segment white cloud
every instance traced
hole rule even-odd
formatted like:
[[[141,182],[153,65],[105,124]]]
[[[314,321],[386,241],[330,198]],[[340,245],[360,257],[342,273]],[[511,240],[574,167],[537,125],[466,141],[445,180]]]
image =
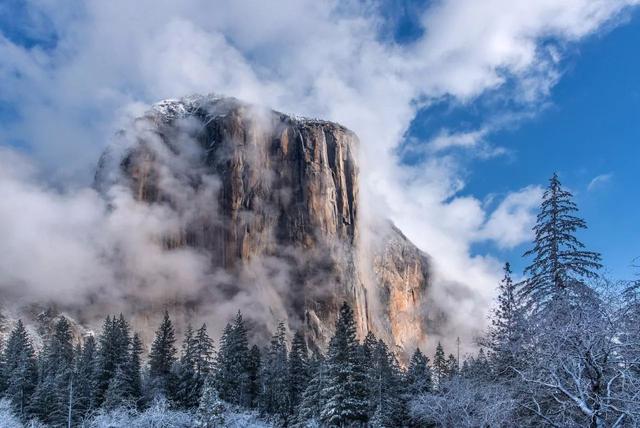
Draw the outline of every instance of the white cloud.
[[[462,131],[454,132],[448,129],[443,129],[434,137],[421,147],[418,143],[405,149],[405,153],[415,152],[430,155],[436,155],[454,149],[461,149],[466,151],[481,159],[487,159],[506,154],[508,149],[493,145],[485,138],[491,131],[496,129],[496,125],[484,127],[473,131]]]
[[[592,191],[603,187],[610,183],[613,178],[613,174],[611,173],[605,173],[607,174],[602,174],[595,177],[590,181],[587,187],[587,191]]]
[[[495,212],[488,213],[477,198],[460,195],[465,177],[459,161],[448,153],[435,153],[417,166],[402,166],[395,152],[419,107],[443,96],[464,103],[488,91],[499,91],[507,80],[515,83],[503,95],[521,103],[540,103],[560,77],[557,67],[567,43],[576,42],[615,21],[634,0],[461,0],[437,1],[420,16],[425,35],[403,46],[380,39],[378,32],[383,16],[371,14],[370,3],[304,0],[271,2],[191,0],[172,2],[117,0],[61,3],[53,0],[29,0],[25,7],[42,22],[43,33],[56,35],[57,43],[52,48],[23,47],[0,35],[0,101],[15,109],[18,119],[0,123],[0,140],[28,142],[30,156],[42,165],[47,180],[78,188],[86,184],[97,158],[115,129],[150,103],[191,93],[220,92],[296,114],[336,120],[353,129],[362,139],[362,214],[376,210],[391,217],[412,240],[435,258],[435,282],[458,281],[479,292],[485,302],[491,298],[501,264],[490,257],[470,257],[469,248],[477,240],[490,239],[510,248],[525,240],[534,190],[526,189],[507,196]],[[442,148],[453,145],[477,149],[485,136],[481,129],[474,134],[451,131],[434,144]],[[9,217],[0,224],[0,234],[18,225]],[[0,212],[9,213],[5,195],[0,195]],[[74,217],[72,212],[61,212],[59,218]],[[468,321],[471,326],[482,321],[475,318]]]
[[[535,211],[539,206],[542,197],[543,189],[536,186],[531,186],[512,193],[508,194],[491,214],[487,221],[480,231],[478,236],[482,239],[494,240],[501,248],[511,248],[532,238],[532,228],[535,223]]]
[[[482,142],[487,133],[487,129],[482,129],[466,132],[460,132],[454,133],[449,130],[443,130],[431,140],[428,144],[431,150],[436,153],[452,147],[473,148]]]

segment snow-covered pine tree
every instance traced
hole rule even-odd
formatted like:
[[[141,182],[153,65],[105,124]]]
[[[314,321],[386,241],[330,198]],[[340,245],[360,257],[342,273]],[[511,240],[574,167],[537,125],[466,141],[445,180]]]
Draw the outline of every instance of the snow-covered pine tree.
[[[40,373],[37,385],[28,402],[27,412],[32,417],[48,425],[54,424],[63,422],[60,419],[61,395],[67,391],[58,390],[57,381],[54,375],[44,372],[42,368],[44,363],[41,359],[38,363]]]
[[[97,350],[94,336],[89,336],[84,340],[84,344],[76,350],[74,384],[75,408],[76,420],[86,417],[95,405],[95,388],[96,384],[95,373],[96,356]]]
[[[126,364],[129,357],[129,352],[130,336],[129,327],[125,319],[121,314],[119,319],[114,316],[107,316],[103,325],[102,331],[98,339],[98,350],[96,358],[96,386],[95,401],[97,406],[101,406],[103,402],[106,391],[118,368]]]
[[[129,382],[127,388],[130,401],[134,406],[139,407],[143,396],[142,379],[142,364],[143,344],[139,334],[135,333],[132,339],[127,362],[125,368]]]
[[[185,333],[182,344],[181,350],[180,361],[194,368],[195,370],[196,356],[196,340],[194,331],[192,326],[189,323],[186,328]]]
[[[290,408],[288,412],[292,414],[299,405],[302,399],[302,395],[308,384],[309,380],[309,363],[308,350],[303,332],[299,330],[294,335],[292,342],[291,351],[289,355],[288,382],[288,391]]]
[[[369,400],[372,410],[372,415],[369,425],[373,427],[388,427],[401,426],[405,418],[405,407],[403,390],[401,380],[401,375],[399,367],[395,358],[389,351],[386,345],[382,340],[378,340],[373,352],[372,360],[369,362],[370,366],[367,379],[368,386]]]
[[[102,407],[107,410],[112,410],[123,407],[127,407],[131,404],[129,395],[126,391],[129,389],[130,381],[128,375],[123,366],[119,366],[110,382],[106,392],[104,401]]]
[[[378,339],[372,331],[369,331],[365,337],[362,345],[365,361],[371,361],[374,355],[374,353],[378,343]]]
[[[18,320],[15,326],[11,332],[4,349],[2,358],[3,362],[2,366],[3,376],[6,380],[6,384],[4,395],[11,403],[15,413],[23,420],[27,418],[27,406],[36,386],[38,379],[37,365],[35,354],[32,343],[21,320]]]
[[[174,400],[177,405],[185,409],[194,408],[198,406],[202,385],[196,371],[196,345],[194,333],[191,325],[188,325],[184,337],[180,359],[174,366],[173,370],[176,381],[176,388]]]
[[[488,348],[490,360],[496,375],[501,378],[511,378],[517,374],[513,369],[519,365],[523,357],[523,343],[525,332],[525,314],[517,290],[517,286],[513,281],[511,268],[509,263],[505,263],[504,270],[504,276],[500,284],[496,307],[492,314],[490,327],[482,344]]]
[[[173,364],[176,362],[175,331],[167,310],[165,310],[162,321],[156,332],[149,355],[149,373],[155,394],[164,396],[168,398],[172,396],[175,390],[175,380],[172,371]]]
[[[254,344],[249,351],[248,364],[249,395],[250,396],[249,405],[250,408],[254,408],[258,407],[261,384],[261,379],[260,374],[262,370],[261,352],[258,347]]]
[[[214,369],[214,386],[220,397],[227,402],[231,402],[231,397],[237,388],[235,381],[232,375],[232,368],[231,349],[233,329],[232,323],[227,323],[223,331],[219,344],[219,350],[216,357]]]
[[[316,352],[309,361],[309,368],[310,380],[302,395],[302,399],[296,411],[295,420],[295,426],[305,427],[312,421],[319,421],[321,412],[326,399],[325,391],[328,378],[327,373],[327,365],[322,355]]]
[[[363,361],[366,362],[365,368],[367,379],[366,383],[367,387],[368,407],[367,412],[369,415],[373,415],[376,409],[377,404],[376,397],[378,383],[375,381],[378,374],[377,366],[374,363],[376,356],[378,344],[378,339],[372,331],[368,331],[367,335],[366,335],[361,347]]]
[[[379,374],[377,365],[374,363],[377,356],[378,339],[372,331],[368,331],[367,335],[366,335],[361,347],[363,359],[366,363],[365,367],[367,379],[367,385],[368,407],[367,412],[370,416],[374,414],[377,406],[377,399],[376,401],[378,383],[376,380]]]
[[[521,293],[536,308],[543,308],[550,300],[571,295],[582,295],[585,291],[584,280],[597,277],[596,271],[602,267],[600,254],[585,250],[585,246],[575,235],[577,231],[587,228],[586,222],[575,215],[579,209],[572,199],[573,195],[562,187],[557,175],[554,173],[547,188],[544,193],[536,224],[533,229],[535,235],[533,248],[524,253],[524,257],[533,256],[533,261],[524,271],[530,277],[525,281]]]
[[[70,377],[72,370],[72,366],[74,354],[73,340],[72,336],[71,327],[68,321],[65,317],[61,317],[59,321],[55,324],[53,334],[49,341],[46,358],[47,370],[53,371],[64,372],[67,377]]]
[[[261,376],[262,384],[260,400],[262,411],[271,414],[278,415],[283,418],[288,414],[290,408],[289,397],[287,393],[288,368],[286,338],[286,330],[283,322],[280,322],[271,340],[269,349],[263,360]]]
[[[221,428],[225,426],[225,418],[224,420],[225,407],[224,402],[221,400],[215,387],[215,382],[211,376],[206,378],[202,395],[200,399],[198,408],[196,412],[195,421],[195,427],[200,428]]]
[[[250,385],[249,378],[249,352],[247,336],[247,331],[240,311],[239,310],[232,325],[228,324],[225,328],[220,343],[220,348],[216,362],[215,379],[215,386],[223,400],[227,401],[233,404],[237,404],[249,407],[251,403]]]
[[[431,369],[429,365],[429,359],[421,351],[417,347],[411,358],[405,377],[406,392],[411,396],[415,396],[431,392],[433,388],[431,374]]]
[[[235,361],[233,366],[237,367],[236,374],[238,380],[237,401],[241,406],[250,407],[251,401],[249,375],[249,357],[248,332],[244,320],[239,310],[234,321],[232,339],[232,354]]]
[[[443,346],[439,341],[434,355],[432,371],[434,384],[439,389],[441,384],[446,379],[448,371],[448,367]]]
[[[208,334],[206,324],[203,324],[197,331],[195,335],[195,367],[196,373],[203,383],[206,376],[210,373],[213,368],[214,360],[214,345],[213,341]]]
[[[96,358],[96,379],[95,402],[96,406],[100,406],[104,400],[104,395],[111,379],[115,373],[117,365],[117,357],[115,354],[113,337],[114,331],[114,324],[110,315],[107,315],[102,327],[101,333],[98,338],[98,350]]]
[[[367,411],[368,403],[364,364],[364,353],[356,338],[355,322],[352,309],[344,302],[340,309],[336,326],[335,333],[330,342],[326,361],[327,367],[327,377],[323,407],[321,411],[321,419],[324,424],[331,426],[344,426],[367,423]]]
[[[499,380],[493,374],[491,365],[483,348],[481,348],[478,352],[477,356],[468,358],[465,362],[463,369],[461,371],[461,375],[467,379],[473,380],[477,382],[485,383],[489,383],[493,380]]]
[[[447,367],[447,378],[451,378],[458,374],[459,368],[458,361],[455,355],[451,354],[448,355],[446,363]]]
[[[115,331],[116,333],[114,338],[115,342],[115,346],[117,350],[117,354],[121,356],[120,364],[126,364],[128,357],[128,351],[130,350],[131,340],[131,334],[130,327],[128,323],[124,317],[122,313],[120,313],[119,318],[113,322],[115,322]]]
[[[71,382],[73,378],[74,366],[73,362],[74,350],[70,325],[66,318],[62,317],[55,325],[52,335],[48,339],[39,357],[39,381],[29,404],[29,412],[43,422],[53,425],[62,425],[67,422],[69,406],[73,406],[73,402],[68,402],[74,398],[70,395]]]

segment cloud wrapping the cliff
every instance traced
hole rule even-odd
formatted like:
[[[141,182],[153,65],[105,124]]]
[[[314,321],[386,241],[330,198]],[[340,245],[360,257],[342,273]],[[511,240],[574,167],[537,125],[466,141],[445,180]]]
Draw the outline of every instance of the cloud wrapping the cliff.
[[[95,328],[104,314],[123,312],[151,339],[152,325],[163,309],[177,304],[190,309],[174,312],[179,330],[189,322],[207,322],[214,335],[220,334],[225,323],[241,308],[256,325],[261,340],[268,336],[265,330],[292,313],[283,297],[290,283],[288,262],[276,257],[255,258],[236,274],[211,267],[211,253],[182,245],[185,224],[197,225],[200,217],[205,216],[208,226],[215,225],[218,212],[219,178],[208,171],[197,169],[203,148],[188,136],[189,122],[183,123],[176,135],[165,141],[176,146],[170,147],[158,138],[145,121],[138,121],[119,136],[118,143],[124,146],[112,154],[117,162],[109,164],[109,156],[102,159],[106,182],[101,194],[92,188],[60,189],[45,186],[38,176],[38,169],[29,159],[11,150],[0,148],[0,224],[7,225],[2,230],[0,269],[0,311],[19,317],[21,308],[34,303],[53,306],[67,312]],[[157,185],[172,203],[145,203],[135,199],[137,187],[128,188],[128,179],[120,175],[121,151],[141,138],[152,151]],[[291,320],[293,327],[300,320]]]
[[[0,124],[0,141],[19,147],[38,164],[46,179],[3,173],[0,197],[0,232],[14,239],[0,243],[10,254],[1,280],[4,291],[18,277],[26,286],[59,288],[61,296],[74,296],[59,274],[74,275],[79,280],[93,273],[87,266],[96,266],[95,277],[109,276],[100,263],[103,250],[114,243],[91,238],[107,207],[86,187],[97,158],[115,130],[143,112],[153,101],[194,93],[222,93],[297,114],[335,120],[353,129],[362,139],[362,214],[388,216],[421,248],[434,257],[437,288],[453,282],[469,287],[469,305],[487,306],[499,275],[500,262],[489,256],[471,256],[470,247],[477,242],[489,240],[510,248],[530,238],[527,231],[537,193],[533,188],[514,189],[494,211],[488,211],[477,198],[464,194],[465,176],[460,160],[450,152],[437,150],[417,165],[403,165],[396,152],[418,109],[445,97],[464,104],[489,91],[504,91],[503,95],[524,106],[542,102],[561,76],[559,65],[567,46],[618,22],[637,0],[440,1],[419,12],[423,33],[409,43],[397,43],[381,32],[385,19],[377,2],[258,1],[246,0],[232,2],[193,0],[179,2],[135,1],[74,1],[30,0],[26,6],[34,23],[29,33],[30,43],[0,33],[0,105],[10,105],[10,119]],[[488,136],[483,133],[447,142],[463,150],[480,150]],[[136,216],[111,225],[115,234],[161,224],[136,220]],[[459,325],[469,331],[483,322],[483,316],[461,317]],[[38,255],[38,265],[21,262],[18,257],[29,250]],[[147,212],[138,215],[164,221],[163,213]],[[4,162],[13,163],[14,155],[5,150],[0,154]],[[169,268],[162,257],[144,262]],[[93,246],[88,252],[79,244],[89,240]],[[197,255],[181,262],[199,263]],[[51,190],[52,184],[68,190]]]
[[[200,290],[208,264],[207,256],[188,249],[165,251],[157,242],[164,236],[171,236],[182,222],[177,214],[162,206],[141,204],[134,201],[129,191],[116,187],[112,189],[108,201],[89,188],[73,191],[61,191],[42,186],[34,176],[24,174],[22,170],[29,167],[29,162],[3,150],[0,157],[0,193],[4,197],[0,208],[0,223],[12,226],[3,228],[2,257],[0,261],[0,277],[2,281],[2,292],[20,302],[39,301],[81,306],[100,294],[100,301],[122,303],[136,293],[150,302],[173,299],[177,294],[186,297]],[[177,290],[175,284],[182,284]]]

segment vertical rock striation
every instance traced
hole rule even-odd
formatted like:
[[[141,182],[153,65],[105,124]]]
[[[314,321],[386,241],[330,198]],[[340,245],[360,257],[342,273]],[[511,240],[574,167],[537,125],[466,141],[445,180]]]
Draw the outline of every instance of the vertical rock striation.
[[[114,186],[126,187],[137,200],[152,204],[163,204],[179,213],[180,221],[172,235],[163,237],[163,243],[168,249],[186,246],[202,249],[210,257],[212,269],[220,269],[229,274],[228,285],[215,291],[234,294],[234,279],[256,263],[278,260],[279,269],[287,274],[278,276],[277,284],[258,284],[272,287],[284,314],[292,328],[303,326],[319,347],[327,343],[343,299],[354,307],[361,336],[370,330],[404,349],[424,339],[425,294],[429,280],[427,258],[388,222],[374,231],[359,221],[357,152],[359,143],[355,134],[342,126],[332,122],[294,118],[281,113],[248,105],[231,98],[193,97],[183,100],[161,102],[119,137],[126,147],[122,152],[107,151],[101,160],[96,176],[96,186],[106,194]],[[376,239],[360,239],[363,233],[376,235]]]

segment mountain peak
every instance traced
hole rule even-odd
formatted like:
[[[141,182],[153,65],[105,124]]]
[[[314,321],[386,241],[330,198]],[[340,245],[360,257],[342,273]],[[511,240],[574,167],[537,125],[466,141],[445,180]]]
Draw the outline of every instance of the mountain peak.
[[[142,203],[165,207],[175,214],[175,227],[160,238],[167,252],[189,247],[205,254],[217,279],[177,305],[187,305],[195,312],[227,302],[237,302],[241,309],[267,330],[278,320],[286,320],[290,329],[303,329],[317,346],[325,346],[332,331],[340,305],[345,300],[353,306],[361,337],[370,331],[402,348],[419,343],[424,337],[424,312],[429,275],[427,258],[396,229],[388,225],[375,231],[361,222],[359,200],[358,137],[340,124],[321,120],[298,118],[231,98],[210,95],[160,101],[133,127],[118,134],[126,150],[107,152],[100,163],[96,184],[107,196],[113,185],[128,189],[133,198]],[[379,239],[369,239],[370,234],[377,234]]]

